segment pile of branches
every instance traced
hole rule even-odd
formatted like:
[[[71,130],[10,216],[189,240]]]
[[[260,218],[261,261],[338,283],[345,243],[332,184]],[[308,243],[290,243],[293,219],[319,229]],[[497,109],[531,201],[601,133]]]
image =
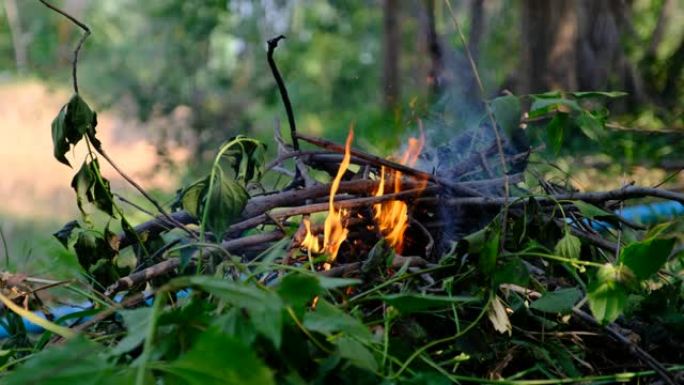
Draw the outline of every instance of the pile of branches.
[[[81,210],[88,202],[112,218],[120,219],[122,231],[118,236],[107,227],[98,235],[88,218],[85,231],[74,221],[55,235],[68,249],[73,247],[100,301],[112,306],[66,328],[44,320],[35,321],[51,332],[68,339],[82,332],[98,333],[115,348],[102,363],[136,361],[136,384],[145,384],[151,371],[182,370],[208,345],[212,338],[237,343],[211,327],[214,315],[237,309],[230,316],[253,327],[262,338],[244,338],[249,354],[269,363],[278,379],[310,379],[319,374],[319,381],[345,379],[340,360],[365,371],[357,383],[378,383],[383,379],[432,383],[419,375],[429,370],[453,382],[529,377],[539,378],[570,377],[584,381],[617,381],[627,377],[614,371],[630,368],[629,378],[657,375],[663,383],[676,384],[673,372],[682,371],[681,353],[671,354],[682,342],[676,337],[663,339],[649,334],[658,319],[647,311],[623,318],[628,294],[646,295],[644,287],[679,287],[671,257],[675,240],[664,236],[664,227],[651,232],[613,212],[628,199],[652,197],[684,202],[684,195],[664,189],[629,185],[603,192],[578,192],[537,178],[538,187],[525,189],[520,186],[532,150],[515,144],[488,106],[488,122],[477,129],[478,149],[429,171],[352,148],[349,138],[346,146],[299,133],[283,81],[272,57],[280,37],[269,41],[268,59],[288,114],[291,144],[286,144],[276,126],[277,158],[266,165],[264,146],[256,140],[238,137],[221,147],[209,176],[181,190],[173,211],[167,211],[108,157],[95,133],[96,115],[78,95],[75,64],[80,46],[91,30],[71,16],[40,0],[87,31],[74,55],[74,96],[54,121],[55,157],[64,164],[70,145],[84,140],[92,150],[72,182]],[[154,219],[136,226],[129,224],[99,170],[99,154],[157,208]],[[166,300],[188,286],[195,290],[188,304],[191,324],[209,336],[188,346],[165,348],[153,344],[175,322],[188,323],[184,312],[165,313]],[[326,234],[325,224],[307,225],[310,214],[332,211],[344,211],[346,238],[338,251],[316,255],[303,244],[307,235]],[[403,248],[393,248],[375,222],[374,206],[397,201],[405,202],[407,223]],[[54,286],[42,280],[3,276],[4,287],[15,291],[11,299],[0,293],[0,299],[13,313],[35,319],[25,308],[38,291]],[[290,178],[286,187],[266,190],[259,180],[270,171]],[[142,311],[125,319],[127,338],[105,330],[123,328],[113,315],[126,307]],[[385,173],[398,176],[392,192],[379,192]],[[121,266],[118,259],[130,247],[136,256],[134,266]],[[657,298],[680,307],[678,290],[669,290]],[[143,300],[157,293],[151,312],[144,312]],[[134,328],[142,318],[147,329],[145,337]],[[236,172],[233,180],[225,175],[224,161]],[[282,343],[286,328],[294,342],[292,346]],[[333,183],[320,182],[320,171],[329,174]],[[599,230],[595,222],[609,222],[610,230]],[[309,357],[298,362],[291,360],[293,353]],[[313,151],[300,148],[301,141],[315,146]],[[112,299],[120,293],[126,294],[118,306]],[[31,365],[14,380],[31,375]],[[524,123],[517,113],[513,126]],[[283,313],[289,315],[290,323],[282,322]],[[158,354],[156,366],[147,365]]]

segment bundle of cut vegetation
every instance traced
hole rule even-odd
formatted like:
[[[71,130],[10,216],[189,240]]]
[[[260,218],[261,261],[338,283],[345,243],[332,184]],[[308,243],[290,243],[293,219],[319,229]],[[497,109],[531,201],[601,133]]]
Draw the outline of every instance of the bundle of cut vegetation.
[[[344,144],[298,132],[286,87],[273,58],[280,36],[268,42],[268,59],[288,114],[289,138],[285,140],[277,123],[274,132],[275,159],[267,160],[266,144],[243,135],[231,138],[221,145],[205,177],[179,189],[175,202],[163,206],[118,167],[96,135],[97,116],[79,94],[74,60],[74,95],[53,121],[54,157],[69,166],[65,154],[78,142],[86,142],[90,153],[71,181],[83,216],[54,234],[64,246],[76,254],[87,281],[50,281],[18,274],[3,276],[0,298],[6,307],[4,327],[10,337],[2,342],[3,383],[174,384],[270,384],[281,383],[418,384],[473,383],[530,384],[634,382],[674,384],[683,379],[682,258],[669,222],[649,228],[621,216],[620,208],[634,200],[667,200],[684,203],[684,193],[630,184],[609,191],[577,191],[570,183],[546,180],[535,168],[544,147],[558,148],[557,130],[582,127],[600,132],[607,120],[599,103],[622,94],[606,92],[550,93],[520,97],[509,94],[485,101],[486,113],[477,126],[436,146],[420,118],[409,123],[415,133],[395,155],[386,158],[360,149],[354,142],[353,124]],[[131,224],[124,213],[130,202],[116,195],[100,172],[100,159],[110,164],[155,207],[148,222]],[[43,301],[43,292],[65,286],[82,307],[63,315]],[[89,34],[88,27],[48,3],[43,2],[87,31],[74,54]],[[31,335],[23,319],[42,327],[41,334]]]

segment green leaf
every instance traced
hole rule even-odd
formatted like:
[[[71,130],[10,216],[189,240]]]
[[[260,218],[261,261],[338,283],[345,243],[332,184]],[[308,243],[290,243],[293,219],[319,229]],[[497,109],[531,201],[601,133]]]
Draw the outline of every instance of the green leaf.
[[[291,273],[284,277],[278,286],[277,291],[285,303],[293,308],[297,314],[302,314],[307,304],[312,301],[314,297],[322,293],[323,290],[317,277],[312,275],[297,273]]]
[[[466,253],[470,254],[474,254],[479,253],[482,249],[484,245],[487,238],[488,228],[485,227],[460,239],[455,250],[460,257]]]
[[[500,285],[506,283],[518,285],[524,287],[526,287],[529,282],[530,274],[522,259],[515,257],[496,270],[493,274],[493,285],[496,289]]]
[[[546,127],[546,131],[547,141],[554,154],[558,154],[561,148],[563,142],[564,134],[565,129],[569,122],[569,118],[568,114],[564,113],[557,113],[551,120]]]
[[[282,338],[282,322],[283,303],[275,293],[244,284],[240,283],[212,277],[198,276],[185,277],[177,282],[188,282],[188,286],[196,286],[203,290],[232,305],[243,308],[247,311],[251,321],[257,331],[272,342],[275,347],[279,349]]]
[[[564,236],[559,240],[555,246],[554,251],[556,255],[570,259],[579,259],[580,255],[581,247],[581,242],[579,238],[570,233],[570,231],[566,228]]]
[[[201,335],[189,351],[168,365],[165,370],[184,380],[190,385],[264,385],[275,384],[272,372],[259,358],[253,349],[245,345],[232,336],[222,333],[212,328]]]
[[[664,265],[673,249],[675,243],[675,239],[661,239],[653,238],[644,241],[632,243],[623,248],[619,257],[619,261],[630,269],[639,280],[643,280],[648,278],[654,274]]]
[[[549,98],[545,97],[541,98],[533,95],[533,102],[530,108],[529,116],[532,118],[548,115],[552,113],[565,114],[575,111],[582,111],[581,106],[574,100],[562,98]]]
[[[588,98],[604,97],[611,98],[618,98],[623,97],[628,95],[628,93],[619,91],[608,92],[594,91],[590,91],[586,92],[573,92],[569,94],[579,99]]]
[[[111,353],[114,355],[120,355],[129,352],[141,344],[145,339],[149,324],[151,320],[151,308],[147,307],[143,307],[135,309],[118,311],[123,318],[124,325],[126,326],[127,333],[125,337],[119,341],[117,345],[112,349]]]
[[[215,326],[222,332],[235,338],[239,341],[248,346],[252,344],[257,337],[257,333],[253,325],[249,320],[246,314],[245,315],[241,308],[233,307],[217,318],[211,324]]]
[[[330,277],[322,276],[318,277],[321,286],[325,289],[329,290],[338,288],[358,285],[362,283],[361,279],[348,278]]]
[[[92,132],[94,138],[94,129],[97,124],[96,113],[92,111],[85,101],[76,93],[65,106],[64,105],[52,123],[53,154],[57,160],[66,165],[71,166],[65,156],[69,150],[71,145],[77,144],[85,134]]]
[[[103,383],[114,374],[114,367],[106,359],[102,352],[102,347],[81,337],[77,337],[62,345],[52,346],[30,358],[25,363],[2,378],[2,384],[7,385],[67,385],[71,384],[88,385],[98,385]]]
[[[219,240],[227,229],[240,215],[246,204],[249,197],[245,189],[237,182],[226,178],[220,169],[215,175],[215,181],[207,192],[206,201],[202,210],[203,217],[206,221],[206,225],[214,234]]]
[[[582,291],[575,287],[567,288],[557,290],[553,292],[546,292],[538,299],[530,304],[530,308],[549,313],[567,313],[571,312],[573,307],[582,299]]]
[[[443,308],[448,308],[454,304],[459,304],[476,302],[481,301],[481,298],[472,296],[443,296],[413,293],[404,293],[400,294],[392,294],[379,297],[382,301],[395,308],[403,314],[407,314],[424,311]]]
[[[348,314],[340,310],[325,300],[321,299],[318,303],[314,312],[306,313],[303,320],[304,327],[312,331],[315,331],[330,337],[334,332],[343,332],[348,336],[357,338],[363,341],[371,340],[371,334],[367,327],[359,320]]]
[[[599,141],[605,138],[606,134],[604,126],[604,122],[602,118],[595,117],[591,113],[587,111],[583,111],[579,116],[575,117],[575,122],[582,132],[590,139],[595,141]]]
[[[590,308],[594,316],[598,322],[605,325],[614,321],[622,314],[627,303],[627,293],[625,288],[619,281],[620,273],[618,269],[611,264],[604,264],[597,272],[594,278],[590,283],[588,289],[588,296]]]
[[[491,105],[494,116],[498,125],[500,125],[508,135],[509,135],[519,128],[521,115],[522,114],[521,109],[520,101],[518,97],[511,95],[497,97],[491,101]]]
[[[615,214],[611,213],[600,208],[592,204],[581,201],[571,201],[580,211],[583,216],[590,219],[602,218],[611,217],[615,217]]]
[[[341,357],[347,359],[352,364],[360,368],[375,372],[378,370],[378,364],[375,358],[370,351],[359,342],[349,337],[342,337],[336,341],[339,353]]]
[[[498,226],[490,226],[487,227],[486,239],[479,256],[479,266],[482,273],[489,275],[493,273],[496,267],[496,262],[499,255],[501,244],[501,232]]]

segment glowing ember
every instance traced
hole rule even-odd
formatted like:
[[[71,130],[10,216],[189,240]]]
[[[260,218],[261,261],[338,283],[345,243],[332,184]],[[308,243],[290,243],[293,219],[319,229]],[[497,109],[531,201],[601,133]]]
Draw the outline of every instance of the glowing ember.
[[[332,183],[329,195],[329,212],[324,225],[324,240],[325,250],[329,256],[329,263],[335,260],[341,244],[346,238],[348,234],[348,230],[345,225],[348,213],[347,211],[342,209],[336,210],[334,206],[334,198],[339,186],[340,182],[350,163],[350,149],[353,138],[353,128],[351,128],[346,140],[344,156],[337,173]],[[324,267],[327,271],[331,266],[327,262]]]
[[[393,200],[374,205],[374,217],[380,231],[384,236],[387,241],[395,250],[399,254],[403,251],[404,241],[404,234],[408,226],[408,207],[403,201]],[[424,136],[421,131],[420,139],[410,138],[407,149],[400,159],[400,163],[404,165],[413,166],[416,162],[424,144]],[[393,182],[393,193],[401,192],[401,172],[395,171],[391,171],[388,176]],[[382,166],[379,184],[375,196],[380,196],[385,194],[385,168]],[[423,181],[421,188],[425,187],[427,181]]]

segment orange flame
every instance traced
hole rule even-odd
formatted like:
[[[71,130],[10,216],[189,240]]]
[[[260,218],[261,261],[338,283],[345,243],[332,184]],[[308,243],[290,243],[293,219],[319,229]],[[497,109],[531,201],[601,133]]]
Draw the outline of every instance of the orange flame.
[[[353,138],[353,127],[350,128],[345,144],[345,152],[341,163],[337,173],[332,183],[329,195],[329,213],[324,224],[324,240],[325,250],[329,256],[329,262],[333,262],[336,258],[341,244],[346,238],[348,234],[348,230],[344,223],[347,218],[348,213],[345,209],[336,210],[334,206],[334,198],[342,178],[350,163],[351,154],[350,149]],[[328,262],[324,267],[327,271],[331,266]]]
[[[311,228],[310,220],[307,216],[302,219],[306,232],[304,238],[300,243],[300,246],[306,249],[309,254],[314,253],[319,253],[321,250],[318,237],[312,233]]]
[[[380,231],[388,242],[398,254],[403,251],[404,243],[404,234],[408,226],[408,206],[403,201],[393,200],[374,205],[374,217]],[[413,137],[409,139],[408,146],[401,158],[399,162],[403,165],[413,166],[417,161],[424,144],[424,135],[421,130],[421,136],[417,139]],[[393,181],[394,193],[401,191],[401,180],[402,174],[398,171],[391,171],[389,176]],[[375,196],[382,196],[385,192],[385,168],[382,166],[379,184]],[[422,181],[420,188],[425,188],[427,181]]]

